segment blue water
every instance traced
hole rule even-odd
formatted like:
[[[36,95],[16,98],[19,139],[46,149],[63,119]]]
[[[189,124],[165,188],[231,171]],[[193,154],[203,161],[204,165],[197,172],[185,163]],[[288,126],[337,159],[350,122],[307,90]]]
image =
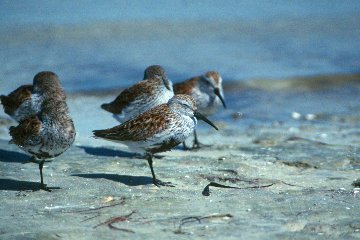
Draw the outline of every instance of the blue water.
[[[325,89],[314,91],[293,90],[283,91],[268,91],[252,89],[248,89],[240,92],[232,91],[227,94],[227,101],[231,103],[230,107],[231,111],[223,110],[218,111],[216,118],[225,121],[244,125],[269,123],[267,124],[282,123],[286,123],[290,125],[303,124],[324,124],[328,126],[341,126],[345,128],[360,127],[360,85],[354,86],[333,86]],[[234,113],[235,110],[241,113],[241,119],[233,119],[229,121],[229,115]],[[292,117],[292,113],[300,114],[299,118]],[[306,119],[309,114],[314,115],[314,119]]]
[[[312,1],[289,1],[285,0],[267,1],[257,1],[247,0],[239,1],[235,0],[225,1],[204,0],[200,1],[180,0],[174,1],[160,0],[155,2],[143,0],[127,1],[117,1],[113,0],[100,2],[96,1],[81,0],[75,1],[68,0],[48,1],[26,0],[21,1],[3,0],[0,4],[0,19],[2,23],[11,25],[16,24],[73,24],[104,21],[150,21],[154,20],[173,21],[203,20],[210,21],[233,20],[265,20],[283,18],[310,18],[315,17],[330,18],[337,18],[346,15],[358,15],[360,8],[359,2],[355,0],[351,1],[324,0]]]
[[[70,92],[109,89],[128,86],[141,79],[145,67],[152,64],[160,64],[164,66],[174,83],[209,70],[218,70],[226,82],[246,80],[265,77],[271,79],[308,75],[359,72],[360,60],[360,1],[354,1],[209,1],[143,1],[0,1],[0,50],[1,54],[0,75],[0,93],[9,92],[20,84],[29,83],[36,72],[43,70],[53,70],[59,75],[66,90]]]

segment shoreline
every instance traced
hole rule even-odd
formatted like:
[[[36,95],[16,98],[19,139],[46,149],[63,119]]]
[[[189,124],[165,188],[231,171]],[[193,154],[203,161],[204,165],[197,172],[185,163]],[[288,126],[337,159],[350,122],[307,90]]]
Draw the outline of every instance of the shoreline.
[[[224,91],[229,92],[244,90],[267,90],[271,91],[282,90],[316,90],[349,85],[360,87],[360,73],[336,73],[332,74],[323,74],[293,77],[281,79],[263,78],[257,78],[253,79],[236,81],[237,80],[233,80],[224,81],[223,84]],[[90,96],[97,96],[99,97],[111,95],[116,96],[127,87],[120,88],[84,90],[77,92],[71,92],[67,93],[69,97]]]

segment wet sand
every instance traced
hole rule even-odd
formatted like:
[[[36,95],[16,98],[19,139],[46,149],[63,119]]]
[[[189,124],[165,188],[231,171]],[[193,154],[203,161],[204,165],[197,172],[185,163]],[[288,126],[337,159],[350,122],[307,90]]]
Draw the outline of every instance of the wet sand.
[[[226,90],[229,109],[211,118],[221,129],[217,132],[203,124],[199,126],[199,140],[212,146],[198,150],[184,151],[179,147],[170,152],[159,154],[163,157],[154,160],[154,170],[161,180],[177,184],[174,188],[164,187],[158,188],[152,185],[150,170],[146,161],[127,151],[125,146],[91,138],[91,130],[113,126],[117,123],[111,116],[100,109],[99,105],[113,98],[114,94],[69,94],[68,102],[77,130],[77,141],[66,153],[45,164],[44,173],[45,183],[54,188],[52,192],[39,191],[39,173],[37,165],[25,162],[29,158],[15,146],[8,144],[7,128],[14,124],[1,113],[0,130],[0,184],[1,212],[0,239],[104,239],[127,238],[135,239],[154,238],[160,239],[196,237],[202,239],[323,239],[327,238],[360,239],[360,186],[356,181],[360,176],[360,151],[359,112],[358,96],[346,94],[360,88],[356,79],[349,88],[343,84],[334,86],[332,90],[325,88],[297,88],[275,87],[271,89],[253,89],[249,86]],[[203,190],[211,182],[234,188],[210,187],[210,196],[203,196]],[[286,107],[285,103],[293,107]]]

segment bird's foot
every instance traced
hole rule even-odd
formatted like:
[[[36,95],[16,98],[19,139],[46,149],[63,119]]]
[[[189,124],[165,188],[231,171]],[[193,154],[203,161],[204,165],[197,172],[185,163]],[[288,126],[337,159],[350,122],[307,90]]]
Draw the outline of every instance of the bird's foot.
[[[46,184],[40,184],[40,189],[48,192],[49,192],[53,191],[48,187],[47,186]]]
[[[174,185],[170,182],[164,182],[158,179],[154,179],[153,181],[154,185],[156,185],[158,187],[164,186],[169,187],[175,187],[175,185]]]
[[[186,150],[191,150],[192,148],[188,146],[187,146],[185,142],[183,142],[183,149]]]
[[[210,147],[213,145],[209,145],[201,143],[198,141],[194,141],[192,148],[193,149],[198,149],[206,147]]]

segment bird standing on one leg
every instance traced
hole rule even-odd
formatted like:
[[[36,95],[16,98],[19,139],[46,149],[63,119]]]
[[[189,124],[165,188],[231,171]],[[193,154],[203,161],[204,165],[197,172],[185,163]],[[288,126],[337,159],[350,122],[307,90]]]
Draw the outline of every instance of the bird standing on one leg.
[[[31,161],[39,164],[41,183],[40,188],[47,191],[51,190],[44,184],[42,171],[44,163],[46,159],[55,157],[61,154],[71,146],[75,138],[75,130],[73,122],[69,114],[65,94],[61,86],[57,75],[52,72],[41,72],[35,75],[31,89],[31,96],[37,95],[41,99],[39,109],[30,113],[26,116],[22,116],[18,126],[11,127],[9,132],[12,138],[10,142],[16,144],[23,150],[32,155]]]
[[[169,102],[167,101],[174,96],[173,90],[172,83],[168,78],[164,70],[161,66],[157,65],[154,65],[147,67],[144,73],[144,80],[143,80],[121,92],[116,99],[109,103],[104,103],[100,107],[109,112],[113,113],[114,118],[120,122],[124,122],[135,117],[144,112],[158,105]]]
[[[168,182],[163,182],[156,178],[153,168],[152,161],[153,154],[171,150],[174,147],[185,140],[195,129],[197,122],[197,118],[206,122],[216,129],[216,126],[205,117],[197,111],[196,104],[192,97],[187,95],[176,95],[168,101],[168,103],[159,105],[140,115],[122,124],[109,129],[93,131],[95,137],[103,138],[103,139],[122,143],[128,146],[131,151],[144,154],[148,161],[152,173],[153,183],[157,186],[174,186]]]
[[[222,104],[225,109],[226,107],[223,91],[222,84],[222,79],[219,73],[214,71],[208,71],[204,75],[195,77],[180,83],[174,84],[174,94],[186,94],[192,96],[195,100],[198,108],[205,116],[209,116],[215,113],[215,112]],[[199,148],[201,144],[198,139],[195,129],[194,134],[194,141],[193,148]],[[187,148],[185,142],[184,143],[184,147]]]

